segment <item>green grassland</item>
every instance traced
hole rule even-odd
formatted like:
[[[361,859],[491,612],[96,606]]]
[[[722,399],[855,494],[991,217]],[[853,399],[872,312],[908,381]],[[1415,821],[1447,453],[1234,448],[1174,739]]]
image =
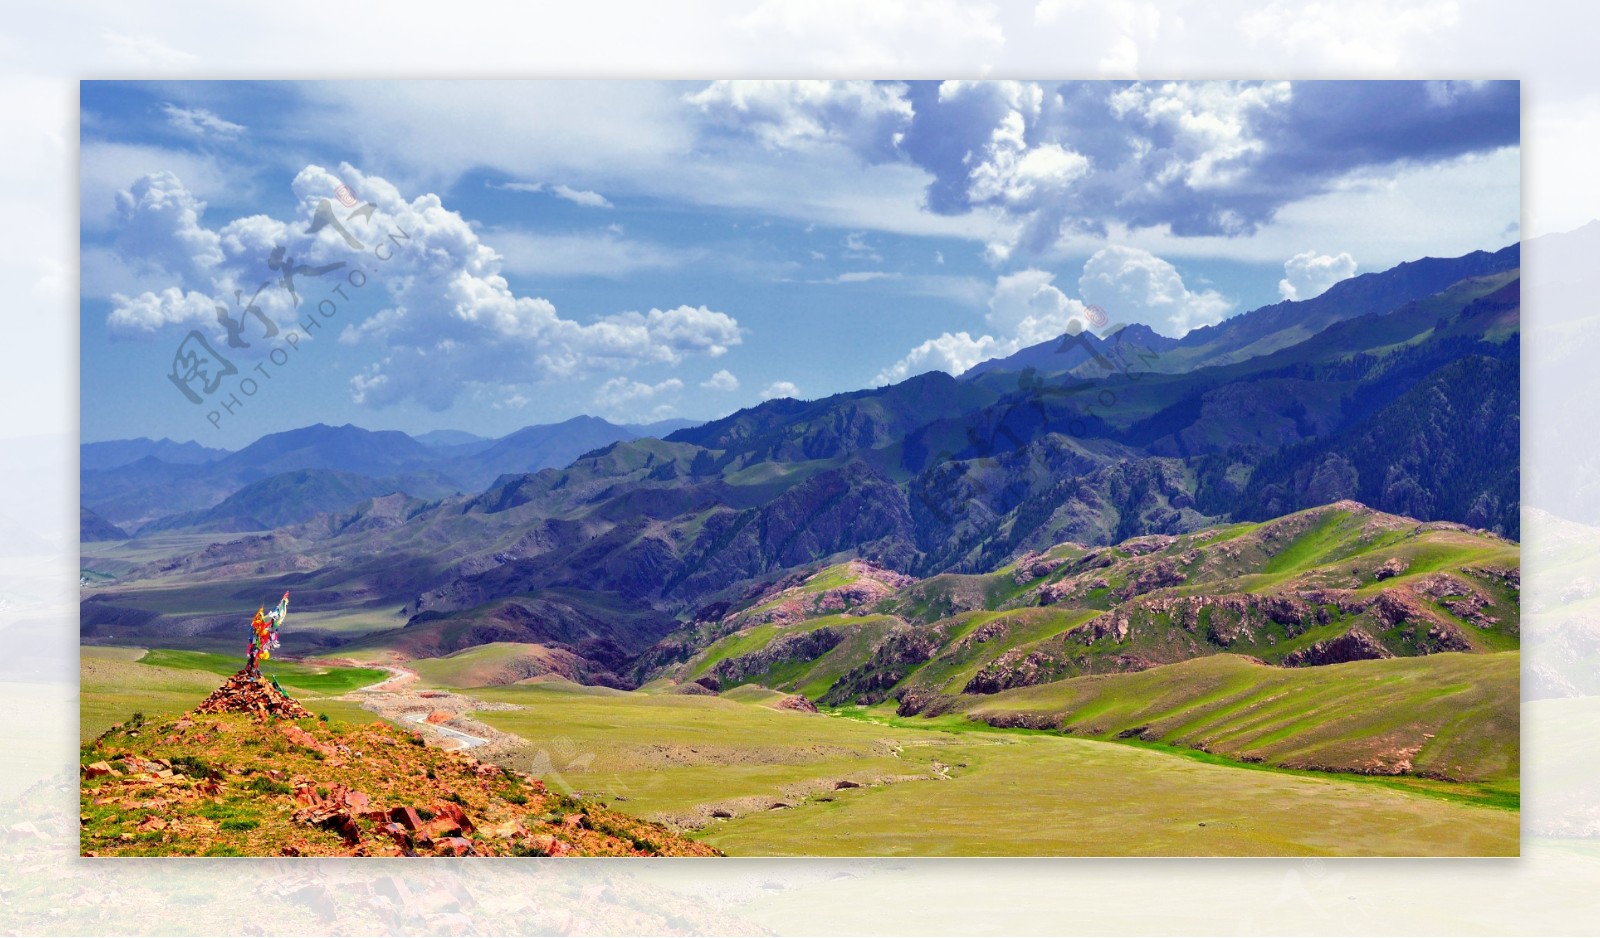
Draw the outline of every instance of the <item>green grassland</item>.
[[[1231,655],[1210,656],[1133,674],[1090,676],[965,700],[960,717],[1003,725],[1053,726],[1078,737],[1139,740],[1207,752],[1230,759],[1293,768],[1342,767],[1380,773],[1404,770],[1411,775],[1471,784],[1455,789],[1439,784],[1438,790],[1467,792],[1501,803],[1516,804],[1519,777],[1518,652],[1483,655],[1455,654],[1363,661],[1305,669],[1273,668]]]
[[[938,719],[894,718],[891,711],[810,714],[773,709],[779,692],[749,683],[717,696],[616,691],[546,678],[516,685],[471,689],[479,699],[517,704],[520,710],[476,712],[473,717],[528,742],[504,762],[542,775],[551,787],[609,803],[612,810],[672,824],[734,855],[1338,855],[1515,855],[1519,843],[1516,811],[1364,779],[1291,772],[1192,758],[1142,745],[991,728],[954,713]],[[138,709],[148,716],[189,710],[220,678],[221,659],[187,652],[153,652],[136,661],[128,649],[90,649],[83,654],[83,733],[87,739]],[[314,711],[351,724],[373,719],[353,704],[297,694]],[[369,675],[335,672],[295,675],[353,687]],[[1190,697],[1225,699],[1201,689]],[[1299,678],[1322,668],[1283,673]],[[1152,687],[1152,706],[1165,699]],[[1216,709],[1237,718],[1237,707]]]
[[[164,649],[145,650],[125,648],[83,647],[80,651],[80,737],[87,740],[138,712],[148,715],[182,713],[192,709],[214,689],[243,666],[243,657]],[[383,680],[385,672],[371,669],[319,667],[283,661],[267,661],[261,666],[264,674],[276,677],[282,685],[315,712],[347,720],[368,721],[372,717],[353,703],[318,698],[337,695]]]
[[[964,731],[771,710],[747,685],[730,698],[620,693],[594,697],[552,683],[474,691],[479,697],[523,705],[521,710],[477,713],[476,718],[530,741],[529,764],[548,764],[565,784],[629,812],[698,829],[697,837],[733,855],[1469,855],[1514,855],[1518,848],[1517,812],[1351,779],[1210,763],[1136,746],[1034,733],[1002,732],[968,724]],[[863,787],[835,789],[841,780]]]

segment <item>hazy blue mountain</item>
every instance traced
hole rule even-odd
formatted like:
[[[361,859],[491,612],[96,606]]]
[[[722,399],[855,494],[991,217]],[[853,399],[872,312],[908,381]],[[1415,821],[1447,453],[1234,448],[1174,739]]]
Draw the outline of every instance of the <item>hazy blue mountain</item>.
[[[427,446],[436,447],[469,445],[476,443],[492,444],[494,439],[465,431],[449,429],[441,429],[412,435],[414,439]]]
[[[118,526],[112,524],[93,511],[85,507],[80,507],[80,543],[128,540],[129,534]]]
[[[401,481],[393,479],[376,479],[352,473],[322,469],[300,469],[278,474],[247,485],[209,509],[166,516],[140,528],[140,536],[160,531],[181,529],[214,532],[234,532],[268,530],[305,521],[324,513],[340,511],[372,498],[401,491]]]
[[[93,442],[80,445],[80,471],[107,469],[129,464],[147,457],[156,458],[169,465],[194,465],[212,461],[228,456],[229,450],[205,447],[193,441],[179,443],[167,438],[156,440],[142,437],[133,439]]]
[[[579,416],[556,424],[532,425],[510,433],[477,452],[465,453],[455,457],[446,471],[472,487],[481,489],[502,475],[536,472],[542,469],[564,467],[585,453],[618,441],[634,439],[648,435],[592,416]]]

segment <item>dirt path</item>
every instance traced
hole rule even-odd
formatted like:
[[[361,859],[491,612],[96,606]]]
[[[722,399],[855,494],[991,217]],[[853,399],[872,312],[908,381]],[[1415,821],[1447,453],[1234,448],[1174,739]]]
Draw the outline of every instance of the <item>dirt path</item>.
[[[416,688],[421,678],[415,671],[402,665],[369,663],[364,666],[380,668],[389,674],[383,680],[334,698],[355,703],[389,721],[416,725],[424,736],[442,748],[454,750],[482,749],[481,758],[489,759],[526,749],[528,743],[520,737],[495,729],[463,715],[475,711],[522,709],[516,705],[481,701],[456,692]],[[428,719],[437,714],[444,714],[443,718]]]
[[[406,716],[406,720],[437,732],[459,743],[454,748],[458,750],[465,750],[488,744],[490,740],[461,732],[443,724],[432,724],[427,722],[427,713],[413,713]]]

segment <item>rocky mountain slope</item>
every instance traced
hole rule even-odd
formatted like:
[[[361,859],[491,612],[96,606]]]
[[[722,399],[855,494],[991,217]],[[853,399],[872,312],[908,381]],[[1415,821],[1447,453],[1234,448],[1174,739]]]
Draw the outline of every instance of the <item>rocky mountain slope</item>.
[[[1451,523],[1425,523],[1373,511],[1354,502],[1340,502],[1263,523],[1224,526],[1184,535],[1146,535],[1107,548],[1063,543],[983,575],[944,574],[916,581],[857,562],[828,568],[798,583],[785,583],[667,638],[640,659],[638,678],[697,681],[715,690],[753,682],[834,705],[897,702],[901,715],[954,710],[967,698],[1089,675],[1134,672],[1225,652],[1288,669],[1450,652],[1489,653],[1516,649],[1520,644],[1518,550],[1514,543]]]

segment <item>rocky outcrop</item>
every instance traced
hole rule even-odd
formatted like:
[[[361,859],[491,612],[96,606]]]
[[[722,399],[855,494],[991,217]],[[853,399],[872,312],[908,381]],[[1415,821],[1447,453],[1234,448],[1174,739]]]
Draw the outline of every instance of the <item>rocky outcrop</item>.
[[[1380,565],[1375,572],[1375,578],[1381,581],[1401,575],[1407,570],[1409,565],[1404,561],[1398,558],[1390,558]]]
[[[991,694],[1014,687],[1029,686],[1058,679],[1070,671],[1068,662],[1044,650],[1025,651],[1017,649],[1002,654],[979,670],[963,688],[962,692],[969,694]]]
[[[819,616],[834,614],[869,614],[879,602],[892,596],[898,591],[917,582],[916,578],[861,560],[852,560],[843,565],[843,569],[829,568],[796,583],[794,578],[786,578],[758,598],[750,610],[729,616],[727,621],[741,628],[764,623],[792,623]],[[836,587],[818,590],[811,586],[813,580],[827,576],[842,576],[847,581]]]
[[[899,626],[889,632],[876,647],[867,662],[848,672],[835,683],[822,698],[824,703],[835,705],[853,702],[868,705],[878,703],[886,699],[888,691],[901,681],[911,669],[928,661],[938,652],[946,636],[946,630],[914,626]]]
[[[1361,660],[1389,658],[1394,656],[1382,644],[1361,628],[1354,628],[1337,638],[1317,642],[1286,655],[1282,660],[1282,664],[1289,667],[1318,666]]]
[[[717,681],[720,688],[736,686],[768,671],[783,661],[808,661],[822,656],[842,641],[844,635],[836,629],[824,627],[804,632],[781,636],[755,652],[721,661],[708,670],[707,676]]]
[[[1040,552],[1028,552],[1016,561],[1012,576],[1014,582],[1020,586],[1048,575],[1068,562],[1066,558],[1050,557]]]
[[[785,697],[773,705],[776,709],[787,710],[809,713],[817,713],[818,709],[814,703],[804,696],[796,694]]]

